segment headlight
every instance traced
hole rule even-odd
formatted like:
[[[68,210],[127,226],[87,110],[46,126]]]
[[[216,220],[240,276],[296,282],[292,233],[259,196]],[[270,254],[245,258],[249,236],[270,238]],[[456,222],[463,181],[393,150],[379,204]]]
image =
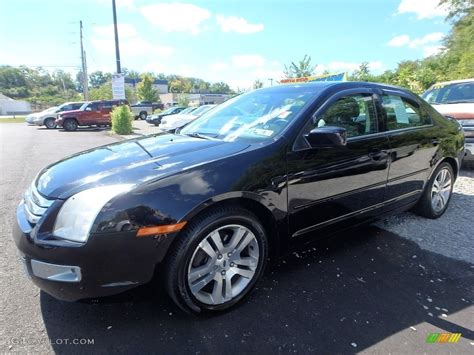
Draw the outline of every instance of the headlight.
[[[105,205],[109,201],[116,196],[131,189],[132,185],[128,183],[123,185],[116,185],[104,186],[90,189],[80,192],[66,200],[59,212],[53,230],[53,235],[68,240],[78,242],[83,242],[87,241],[92,224],[100,211]]]

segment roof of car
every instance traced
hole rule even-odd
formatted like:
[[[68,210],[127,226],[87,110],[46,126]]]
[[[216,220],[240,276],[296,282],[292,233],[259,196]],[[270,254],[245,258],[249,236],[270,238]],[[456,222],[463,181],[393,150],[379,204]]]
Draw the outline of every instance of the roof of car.
[[[467,78],[469,79],[464,79],[449,81],[434,83],[436,84],[432,85],[432,88],[436,87],[440,87],[452,84],[463,83],[470,82],[474,82],[474,78]]]
[[[259,90],[266,90],[274,92],[282,91],[289,88],[301,88],[305,87],[314,89],[315,92],[321,92],[329,88],[348,89],[360,87],[371,88],[389,89],[394,90],[407,92],[408,90],[400,87],[387,84],[370,82],[344,81],[313,81],[315,82],[300,83],[296,83],[276,85],[271,87],[267,87]]]

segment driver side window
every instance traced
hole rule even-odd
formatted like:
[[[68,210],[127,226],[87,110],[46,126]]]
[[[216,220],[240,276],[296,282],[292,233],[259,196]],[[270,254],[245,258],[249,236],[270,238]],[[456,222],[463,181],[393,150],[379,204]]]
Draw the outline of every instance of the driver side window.
[[[346,129],[348,139],[349,138],[378,132],[377,131],[377,122],[374,103],[371,95],[352,95],[339,98],[333,103],[320,115],[316,119],[313,127],[335,126]]]

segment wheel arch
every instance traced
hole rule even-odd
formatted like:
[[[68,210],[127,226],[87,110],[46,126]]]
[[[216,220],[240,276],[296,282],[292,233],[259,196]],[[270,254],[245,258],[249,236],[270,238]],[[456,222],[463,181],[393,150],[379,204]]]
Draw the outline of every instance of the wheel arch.
[[[188,221],[212,210],[224,206],[239,206],[255,214],[257,218],[264,228],[268,238],[269,248],[269,253],[270,257],[275,257],[280,253],[281,241],[281,237],[278,226],[277,220],[264,199],[260,195],[248,192],[232,192],[227,194],[214,197],[202,203],[198,206],[194,208],[181,219],[183,221]]]

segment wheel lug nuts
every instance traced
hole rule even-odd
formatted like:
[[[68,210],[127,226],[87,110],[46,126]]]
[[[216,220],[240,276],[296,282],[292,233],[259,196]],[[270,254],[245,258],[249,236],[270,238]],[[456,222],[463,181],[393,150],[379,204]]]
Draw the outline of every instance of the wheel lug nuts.
[[[231,267],[234,267],[235,265],[232,261],[230,264]]]
[[[220,273],[223,275],[227,274],[226,273],[226,271],[224,270]]]
[[[222,259],[222,255],[220,253],[218,256],[218,259]]]
[[[231,255],[233,254],[229,252],[227,255],[229,257],[233,256]]]

